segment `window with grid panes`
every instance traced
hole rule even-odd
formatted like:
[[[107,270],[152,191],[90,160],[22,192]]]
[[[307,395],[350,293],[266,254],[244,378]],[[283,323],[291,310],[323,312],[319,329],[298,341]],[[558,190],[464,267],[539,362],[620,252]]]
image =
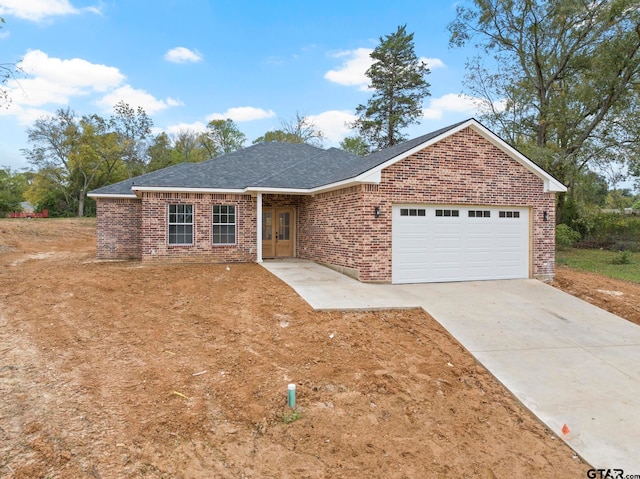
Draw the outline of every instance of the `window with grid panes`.
[[[234,205],[213,205],[213,244],[235,244],[236,240],[236,211]]]
[[[173,204],[168,206],[168,223],[169,227],[168,232],[168,241],[170,245],[189,245],[193,244],[193,205],[185,204]]]

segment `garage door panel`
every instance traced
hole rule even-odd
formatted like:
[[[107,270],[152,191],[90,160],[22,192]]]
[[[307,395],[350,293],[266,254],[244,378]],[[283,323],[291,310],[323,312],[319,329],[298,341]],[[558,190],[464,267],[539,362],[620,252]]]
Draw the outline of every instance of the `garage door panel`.
[[[405,206],[397,205],[393,211],[392,244],[392,279],[394,283],[429,282],[520,278],[529,277],[529,208],[434,206],[419,205]],[[400,208],[418,208],[426,210],[424,216],[400,216]],[[458,211],[458,216],[443,216],[448,211]],[[438,209],[441,216],[435,216]]]

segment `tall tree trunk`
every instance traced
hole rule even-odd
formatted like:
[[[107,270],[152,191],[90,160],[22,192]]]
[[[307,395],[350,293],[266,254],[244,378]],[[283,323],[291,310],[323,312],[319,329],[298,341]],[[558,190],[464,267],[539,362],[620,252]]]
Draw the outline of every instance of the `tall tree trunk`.
[[[85,196],[85,191],[84,189],[80,191],[80,192],[78,200],[78,217],[83,217],[84,215]]]

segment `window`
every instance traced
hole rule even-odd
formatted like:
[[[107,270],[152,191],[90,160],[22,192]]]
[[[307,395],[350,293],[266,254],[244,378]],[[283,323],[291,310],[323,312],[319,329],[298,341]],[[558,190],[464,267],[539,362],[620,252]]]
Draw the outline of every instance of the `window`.
[[[169,221],[168,240],[170,245],[189,245],[193,244],[193,205],[181,204],[169,205]]]
[[[419,216],[423,217],[426,216],[426,210],[424,209],[415,209],[401,208],[400,213],[401,216]]]
[[[502,218],[519,218],[520,216],[519,211],[500,211],[499,213],[499,217]]]
[[[441,209],[436,209],[435,212],[435,216],[438,217],[459,217],[459,210]]]
[[[213,244],[235,244],[236,240],[236,213],[234,205],[213,205]]]
[[[491,214],[489,210],[469,210],[468,213],[468,217],[481,218],[488,218],[492,215]]]

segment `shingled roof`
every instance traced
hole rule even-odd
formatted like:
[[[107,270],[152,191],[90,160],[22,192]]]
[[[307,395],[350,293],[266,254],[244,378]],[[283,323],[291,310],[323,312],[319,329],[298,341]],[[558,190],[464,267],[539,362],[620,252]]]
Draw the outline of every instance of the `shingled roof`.
[[[211,159],[201,163],[184,163],[169,167],[91,191],[89,196],[134,196],[133,187],[153,188],[243,190],[250,188],[310,190],[354,178],[427,142],[468,121],[467,120],[376,152],[363,157],[335,148],[330,148],[326,150],[305,144],[277,143],[261,143]]]

